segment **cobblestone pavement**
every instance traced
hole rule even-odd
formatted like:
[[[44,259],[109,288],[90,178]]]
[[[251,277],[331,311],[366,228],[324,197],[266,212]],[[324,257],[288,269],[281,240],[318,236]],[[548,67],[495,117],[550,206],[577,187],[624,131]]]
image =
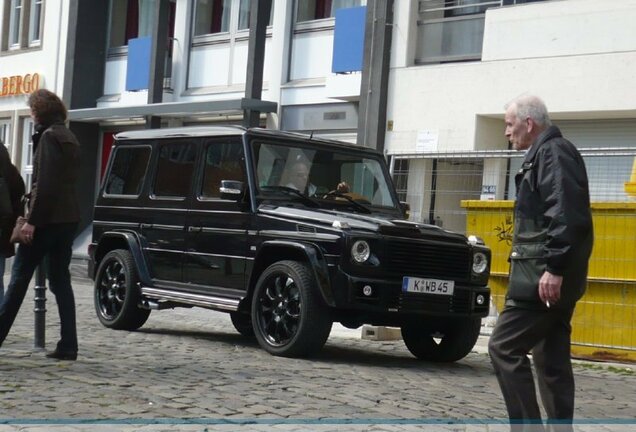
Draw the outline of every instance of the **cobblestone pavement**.
[[[416,361],[400,341],[379,342],[360,339],[360,330],[350,332],[337,325],[319,357],[308,360],[273,357],[234,331],[228,315],[198,308],[154,311],[143,328],[135,332],[115,331],[101,327],[94,313],[91,281],[74,280],[81,354],[76,362],[52,361],[33,349],[33,289],[29,293],[13,328],[0,351],[0,431],[188,431],[235,430],[274,431],[404,431],[409,430],[472,431],[506,431],[505,410],[485,348],[486,339],[481,337],[475,351],[455,364],[435,364]],[[576,431],[636,431],[636,366],[576,361],[577,398]],[[59,331],[55,300],[48,292],[47,347],[53,349]]]

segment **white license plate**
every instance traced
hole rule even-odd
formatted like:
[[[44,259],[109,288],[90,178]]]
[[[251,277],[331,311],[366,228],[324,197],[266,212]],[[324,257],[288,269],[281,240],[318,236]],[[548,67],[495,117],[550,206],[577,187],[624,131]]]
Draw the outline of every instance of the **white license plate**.
[[[418,293],[442,295],[452,295],[454,290],[454,281],[408,277],[403,277],[402,291],[410,293]]]

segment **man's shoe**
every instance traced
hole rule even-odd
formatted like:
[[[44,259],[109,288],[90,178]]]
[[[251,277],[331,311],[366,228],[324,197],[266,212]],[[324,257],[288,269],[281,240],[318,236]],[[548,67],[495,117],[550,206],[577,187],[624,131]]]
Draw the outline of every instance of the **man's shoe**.
[[[60,351],[56,349],[56,350],[53,351],[46,354],[46,357],[61,360],[66,360],[73,361],[77,359],[77,352],[71,351]]]

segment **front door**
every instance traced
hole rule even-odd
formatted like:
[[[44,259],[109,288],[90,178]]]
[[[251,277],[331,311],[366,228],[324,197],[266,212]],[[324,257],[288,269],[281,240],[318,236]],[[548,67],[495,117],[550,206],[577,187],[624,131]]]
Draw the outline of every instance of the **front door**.
[[[244,290],[244,277],[246,265],[247,232],[249,217],[249,208],[243,198],[239,201],[221,198],[220,188],[222,180],[233,180],[242,181],[246,186],[244,149],[239,137],[206,139],[195,185],[195,192],[187,218],[187,240],[184,267],[184,281],[193,285],[193,289],[224,295],[240,295]]]

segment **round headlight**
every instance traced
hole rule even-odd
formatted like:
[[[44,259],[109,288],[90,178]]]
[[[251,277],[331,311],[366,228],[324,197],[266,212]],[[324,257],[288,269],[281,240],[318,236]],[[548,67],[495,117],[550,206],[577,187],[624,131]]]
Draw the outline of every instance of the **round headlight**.
[[[473,262],[472,269],[474,273],[479,274],[483,273],[487,269],[488,265],[488,260],[486,255],[482,252],[475,252],[473,256]]]
[[[362,240],[357,240],[353,245],[351,251],[351,255],[354,261],[358,263],[364,263],[369,259],[370,255],[370,246],[366,241]]]

